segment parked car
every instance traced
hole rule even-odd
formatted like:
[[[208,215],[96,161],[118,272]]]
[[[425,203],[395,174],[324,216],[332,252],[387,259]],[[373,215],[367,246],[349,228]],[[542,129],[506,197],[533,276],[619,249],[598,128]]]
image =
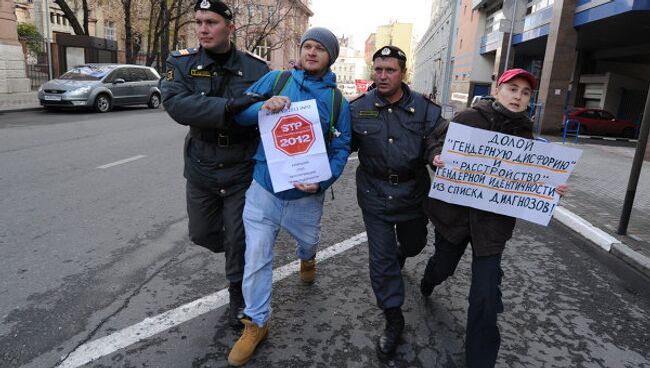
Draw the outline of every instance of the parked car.
[[[605,110],[588,108],[579,108],[570,112],[567,116],[563,116],[562,127],[563,131],[568,120],[570,129],[578,129],[576,122],[580,122],[578,134],[601,135],[605,135],[629,138],[634,138],[637,134],[637,129],[635,124],[629,121],[616,119],[613,114]]]
[[[98,112],[108,112],[115,106],[146,104],[151,108],[158,108],[161,103],[161,95],[158,85],[160,76],[156,70],[151,67],[125,64],[85,64],[76,66],[59,77],[43,84],[38,91],[38,97],[42,106],[53,109],[60,108],[93,108]]]

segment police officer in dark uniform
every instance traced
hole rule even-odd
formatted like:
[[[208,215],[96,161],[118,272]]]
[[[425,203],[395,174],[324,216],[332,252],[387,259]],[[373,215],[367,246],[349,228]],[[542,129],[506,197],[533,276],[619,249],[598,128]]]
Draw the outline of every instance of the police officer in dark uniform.
[[[402,50],[393,46],[384,46],[373,55],[373,76],[375,88],[351,102],[353,137],[353,150],[358,150],[359,165],[356,175],[358,203],[361,208],[367,232],[369,248],[369,263],[371,282],[379,307],[383,310],[386,318],[386,326],[376,345],[380,358],[390,358],[395,351],[405,323],[401,309],[404,300],[404,286],[401,273],[406,258],[419,254],[426,244],[428,219],[421,208],[430,186],[430,181],[425,154],[425,139],[441,119],[441,108],[417,92],[411,91],[403,81],[406,74],[406,56]]]
[[[229,38],[234,31],[233,14],[226,4],[218,0],[199,0],[195,6],[195,29],[201,48],[173,51],[167,62],[166,74],[161,83],[164,108],[175,121],[190,128],[186,138],[184,152],[187,206],[189,221],[189,235],[192,242],[216,252],[225,252],[225,270],[229,285],[230,299],[229,322],[233,328],[242,324],[238,321],[243,314],[244,302],[241,289],[244,265],[245,238],[242,217],[246,191],[252,180],[253,156],[259,143],[259,134],[256,128],[242,127],[233,122],[232,117],[258,100],[258,96],[243,95],[244,91],[258,79],[269,71],[266,62],[252,55],[237,50]]]

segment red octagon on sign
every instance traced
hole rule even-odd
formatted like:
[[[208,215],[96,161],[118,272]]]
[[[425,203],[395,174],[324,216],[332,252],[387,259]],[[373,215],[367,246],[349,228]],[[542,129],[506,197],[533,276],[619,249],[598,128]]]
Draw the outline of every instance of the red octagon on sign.
[[[302,117],[302,116],[294,114],[280,118],[272,130],[273,139],[275,147],[279,150],[290,156],[305,153],[311,148],[315,140],[315,136],[312,123]]]

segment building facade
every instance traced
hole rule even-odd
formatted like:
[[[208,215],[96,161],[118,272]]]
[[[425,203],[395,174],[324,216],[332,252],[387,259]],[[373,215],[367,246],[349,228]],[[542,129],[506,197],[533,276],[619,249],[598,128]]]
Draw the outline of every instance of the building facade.
[[[413,75],[412,69],[413,53],[412,55],[413,35],[413,24],[409,23],[402,23],[394,22],[389,24],[378,26],[374,36],[374,45],[372,53],[382,46],[391,45],[398,47],[404,51],[407,56],[407,75],[406,80],[409,84]]]
[[[342,36],[339,40],[340,49],[339,56],[335,63],[331,67],[332,71],[337,75],[337,87],[342,91],[345,96],[349,97],[357,94],[356,85],[356,80],[367,80],[369,77],[369,66],[366,62],[364,53],[350,47],[352,43],[348,37]]]
[[[53,77],[58,76],[74,65],[89,62],[126,62],[126,53],[125,18],[121,2],[112,0],[107,2],[88,2],[89,12],[88,35],[76,35],[72,27],[57,4],[50,0],[47,10],[45,0],[14,0],[17,22],[34,24],[43,37],[51,41]],[[309,19],[313,14],[309,8],[309,0],[232,0],[228,1],[235,12],[235,23],[237,30],[233,38],[239,49],[251,51],[269,62],[270,67],[276,69],[285,69],[290,67],[298,60],[300,36],[307,30]],[[152,38],[153,31],[151,19],[160,15],[159,4],[141,0],[133,0],[131,10],[132,40],[133,44],[132,51],[137,64],[150,64],[159,69],[164,68],[164,61],[153,57],[160,47]],[[193,12],[190,7],[187,13],[181,15],[179,23],[182,25],[175,34],[173,29],[169,30],[169,50],[199,46],[193,27]],[[70,1],[80,23],[83,18],[81,5]],[[172,10],[174,15],[179,14]]]
[[[434,101],[441,101],[449,93],[448,83],[449,75],[454,58],[449,57],[454,47],[449,47],[453,42],[455,35],[451,32],[454,12],[454,0],[435,0],[432,5],[432,11],[430,24],[424,35],[414,49],[413,72],[412,87],[416,90],[431,97]]]
[[[441,101],[461,108],[469,105],[473,97],[490,93],[495,86],[495,79],[506,68],[521,67],[529,70],[539,78],[540,84],[533,101],[541,107],[538,124],[541,131],[549,132],[558,130],[562,122],[562,116],[568,108],[584,106],[602,108],[611,112],[619,118],[631,120],[640,123],[650,82],[650,33],[647,28],[650,17],[650,3],[642,0],[519,0],[512,1],[493,0],[455,0],[458,34],[450,60],[452,67],[449,99]],[[437,72],[433,64],[423,61],[416,64],[416,73],[430,77]],[[425,36],[417,49],[431,48],[435,52],[436,48],[426,44],[435,42]],[[427,85],[421,85],[428,94]]]

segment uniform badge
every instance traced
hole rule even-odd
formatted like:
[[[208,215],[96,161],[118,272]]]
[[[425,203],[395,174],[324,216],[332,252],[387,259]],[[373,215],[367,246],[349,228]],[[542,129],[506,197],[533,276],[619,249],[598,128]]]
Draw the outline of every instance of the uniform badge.
[[[190,71],[190,75],[194,77],[211,77],[211,75],[210,71],[206,70],[192,69]]]
[[[360,111],[359,112],[359,116],[362,117],[377,117],[379,116],[379,112],[378,111],[370,110],[362,110]]]
[[[415,109],[416,108],[413,107],[409,108],[409,111],[412,113],[416,112],[415,111]]]
[[[381,54],[385,56],[391,54],[391,50],[390,49],[386,47],[387,48],[382,49]]]
[[[227,9],[224,11],[225,13],[228,17],[232,17],[232,14],[230,10],[228,9]]]
[[[240,77],[244,75],[243,74],[242,71],[238,71],[237,73],[239,77],[240,75]]]
[[[173,69],[171,69],[166,72],[166,78],[169,82],[170,81],[174,79],[173,73]]]
[[[203,68],[203,65],[197,65],[197,69],[200,70],[204,69]]]
[[[207,0],[203,0],[199,5],[201,9],[209,9],[211,6],[210,2]]]

